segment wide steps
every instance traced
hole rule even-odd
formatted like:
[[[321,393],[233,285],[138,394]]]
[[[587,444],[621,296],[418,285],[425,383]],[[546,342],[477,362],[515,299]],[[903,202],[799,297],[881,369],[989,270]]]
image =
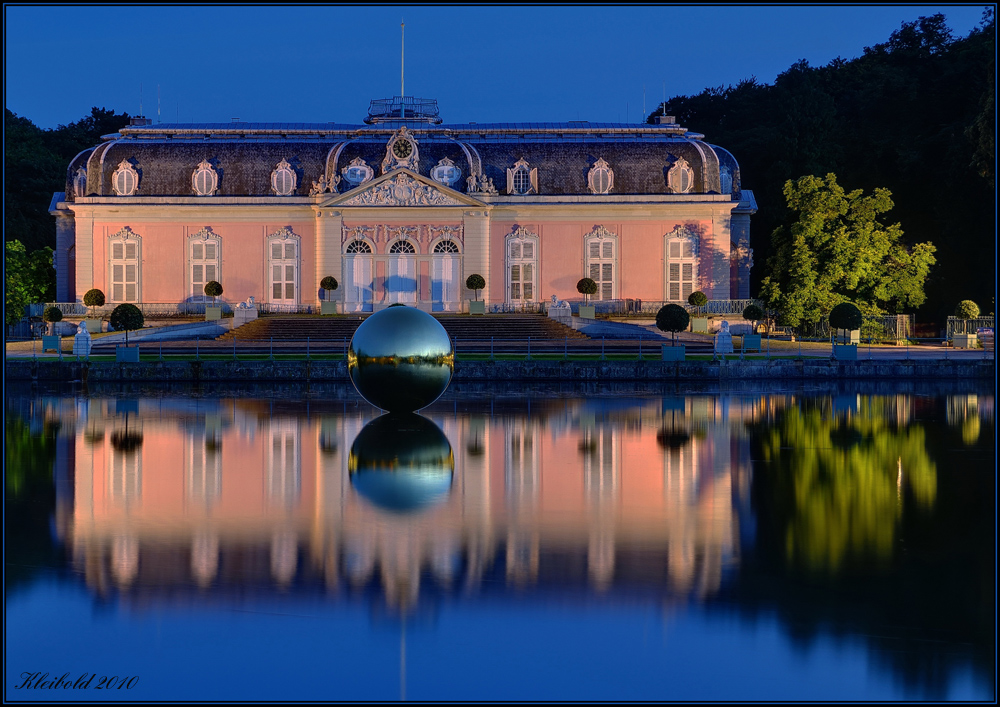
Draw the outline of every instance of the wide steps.
[[[526,340],[529,336],[534,340],[563,340],[589,341],[589,337],[569,327],[544,316],[532,315],[460,316],[436,316],[453,340]],[[284,317],[262,317],[228,332],[216,340],[231,341],[234,337],[240,341],[338,341],[349,340],[363,320],[360,316],[339,316],[321,317],[300,315]]]

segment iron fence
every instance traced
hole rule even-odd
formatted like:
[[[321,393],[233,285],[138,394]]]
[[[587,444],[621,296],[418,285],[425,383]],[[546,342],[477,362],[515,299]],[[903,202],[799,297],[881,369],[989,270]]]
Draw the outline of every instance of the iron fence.
[[[962,319],[955,317],[947,317],[946,336],[950,341],[955,334],[975,334],[980,329],[995,329],[995,317],[980,317],[969,319]]]

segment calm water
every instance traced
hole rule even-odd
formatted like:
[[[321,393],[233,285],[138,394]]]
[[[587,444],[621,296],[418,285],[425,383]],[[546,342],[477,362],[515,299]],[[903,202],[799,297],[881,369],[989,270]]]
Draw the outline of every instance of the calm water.
[[[347,387],[288,387],[8,389],[6,401],[6,692],[8,699],[237,700],[564,700],[993,700],[995,691],[995,424],[993,384],[796,385],[735,391],[635,387],[454,387],[421,417],[383,418]],[[78,688],[34,688],[65,673]],[[112,692],[95,690],[102,676],[116,676]]]

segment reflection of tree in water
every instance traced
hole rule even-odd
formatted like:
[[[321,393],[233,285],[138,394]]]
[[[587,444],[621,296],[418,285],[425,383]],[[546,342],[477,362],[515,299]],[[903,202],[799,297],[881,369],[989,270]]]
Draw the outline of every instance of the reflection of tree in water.
[[[923,423],[893,424],[894,398],[858,398],[857,410],[834,415],[831,399],[806,400],[750,427],[754,460],[753,497],[757,533],[752,547],[745,548],[738,578],[715,598],[724,606],[736,604],[749,616],[777,615],[784,629],[804,650],[822,635],[863,637],[870,647],[873,666],[893,672],[911,696],[921,699],[945,699],[961,675],[965,678],[972,662],[974,681],[995,681],[995,460],[992,431],[984,433],[972,455],[956,458],[962,429],[945,425],[941,397],[931,406],[921,404]],[[955,466],[938,470],[933,460],[955,460]],[[915,403],[906,403],[910,415]]]
[[[773,423],[760,432],[761,457],[770,480],[772,498],[785,523],[784,542],[788,559],[818,571],[837,572],[847,558],[885,560],[891,558],[905,494],[921,508],[930,508],[934,503],[937,485],[937,471],[925,448],[924,430],[919,426],[897,427],[891,425],[883,398],[864,398],[856,411],[833,416],[828,406],[805,404],[780,411]]]

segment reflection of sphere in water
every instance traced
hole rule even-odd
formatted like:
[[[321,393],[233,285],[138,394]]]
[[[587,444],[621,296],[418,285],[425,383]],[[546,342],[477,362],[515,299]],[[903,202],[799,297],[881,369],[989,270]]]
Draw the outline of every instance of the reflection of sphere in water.
[[[379,508],[398,513],[407,513],[424,510],[444,500],[450,491],[454,468],[454,459],[450,443],[441,430],[430,420],[414,414],[386,414],[368,423],[355,438],[350,451],[348,466],[351,482],[360,495]]]
[[[359,326],[352,339],[348,352],[348,371],[352,382],[363,398],[376,407],[393,412],[410,412],[430,405],[445,391],[453,375],[454,356],[450,338],[443,327],[434,317],[413,307],[399,306],[385,309],[370,316]]]

